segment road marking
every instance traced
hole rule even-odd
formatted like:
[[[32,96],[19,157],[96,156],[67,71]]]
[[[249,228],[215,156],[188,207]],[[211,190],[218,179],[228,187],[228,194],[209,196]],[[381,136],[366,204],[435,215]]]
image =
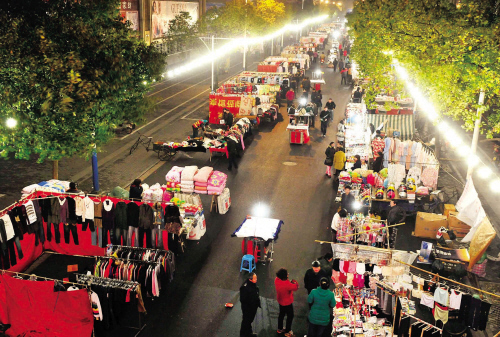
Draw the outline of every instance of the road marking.
[[[282,164],[286,166],[295,166],[298,164],[295,162],[283,162]]]

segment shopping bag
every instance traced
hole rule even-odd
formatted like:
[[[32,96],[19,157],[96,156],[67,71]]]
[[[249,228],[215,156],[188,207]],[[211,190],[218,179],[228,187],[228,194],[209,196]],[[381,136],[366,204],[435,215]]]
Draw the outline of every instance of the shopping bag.
[[[204,235],[206,232],[206,222],[203,210],[199,216],[198,221],[198,226],[200,233],[200,237]]]
[[[224,188],[223,192],[218,196],[218,205],[219,213],[222,214],[226,214],[231,204],[230,193],[229,188]]]
[[[194,226],[189,232],[188,236],[187,237],[188,240],[198,240],[201,238],[200,231],[200,227],[198,222],[198,225]]]

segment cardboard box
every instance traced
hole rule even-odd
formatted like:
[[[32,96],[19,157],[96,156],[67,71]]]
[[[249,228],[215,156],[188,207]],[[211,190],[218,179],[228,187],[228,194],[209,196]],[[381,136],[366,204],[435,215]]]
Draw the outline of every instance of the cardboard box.
[[[422,238],[436,239],[437,230],[441,227],[448,228],[448,221],[446,216],[430,213],[421,212],[417,212],[415,227],[414,236]]]
[[[448,222],[448,228],[449,230],[453,230],[457,237],[457,238],[461,238],[465,237],[470,230],[471,227],[457,218],[458,212],[455,212],[451,211],[450,213],[449,211]]]
[[[451,204],[445,204],[444,207],[444,215],[448,217],[450,212],[455,212],[456,210],[455,205]]]

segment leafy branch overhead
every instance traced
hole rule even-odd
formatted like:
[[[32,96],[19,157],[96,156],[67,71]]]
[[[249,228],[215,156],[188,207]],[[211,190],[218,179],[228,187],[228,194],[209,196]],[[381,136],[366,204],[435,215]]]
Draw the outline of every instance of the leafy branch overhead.
[[[500,27],[494,1],[484,0],[461,0],[459,7],[447,0],[367,0],[356,2],[353,12],[348,18],[349,31],[355,39],[352,53],[364,75],[378,80],[389,72],[393,56],[409,70],[411,78],[415,80],[417,85],[425,91],[438,110],[458,120],[463,120],[465,129],[472,129],[476,114],[479,92],[484,89],[486,94],[485,108],[488,124],[482,127],[490,135],[500,132],[500,115],[493,107],[500,105],[498,91],[500,83]],[[393,55],[384,55],[382,51],[392,51]]]
[[[149,83],[160,76],[166,64],[163,56],[152,46],[145,46],[123,22],[118,11],[119,1],[82,1],[78,2],[62,0],[41,1],[37,0],[5,0],[0,3],[0,18],[3,23],[0,28],[0,104],[0,152],[5,158],[10,152],[15,153],[16,158],[27,159],[32,155],[37,155],[40,161],[75,155],[90,155],[94,142],[99,148],[110,139],[112,126],[126,119],[139,120],[151,105],[145,98]],[[5,118],[13,117],[18,121],[17,128],[6,129]]]

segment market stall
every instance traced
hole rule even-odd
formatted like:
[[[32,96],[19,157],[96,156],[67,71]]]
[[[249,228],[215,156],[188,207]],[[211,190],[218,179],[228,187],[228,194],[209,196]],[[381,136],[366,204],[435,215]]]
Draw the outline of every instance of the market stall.
[[[298,55],[289,56],[272,56],[268,57],[263,61],[258,64],[257,68],[258,72],[277,73],[293,74],[295,66],[295,72],[300,69],[307,70],[310,66],[309,57],[305,58]]]
[[[274,219],[259,217],[248,216],[237,229],[233,232],[232,237],[237,237],[242,238],[242,251],[243,255],[251,255],[254,257],[254,261],[264,263],[273,261],[274,248],[274,244],[278,237],[284,221]]]
[[[314,118],[314,114],[313,109],[306,109],[306,107],[299,107],[294,114],[289,114],[289,123],[287,129],[289,132],[289,138],[290,144],[307,144],[310,140],[309,128],[311,123],[311,118]]]

